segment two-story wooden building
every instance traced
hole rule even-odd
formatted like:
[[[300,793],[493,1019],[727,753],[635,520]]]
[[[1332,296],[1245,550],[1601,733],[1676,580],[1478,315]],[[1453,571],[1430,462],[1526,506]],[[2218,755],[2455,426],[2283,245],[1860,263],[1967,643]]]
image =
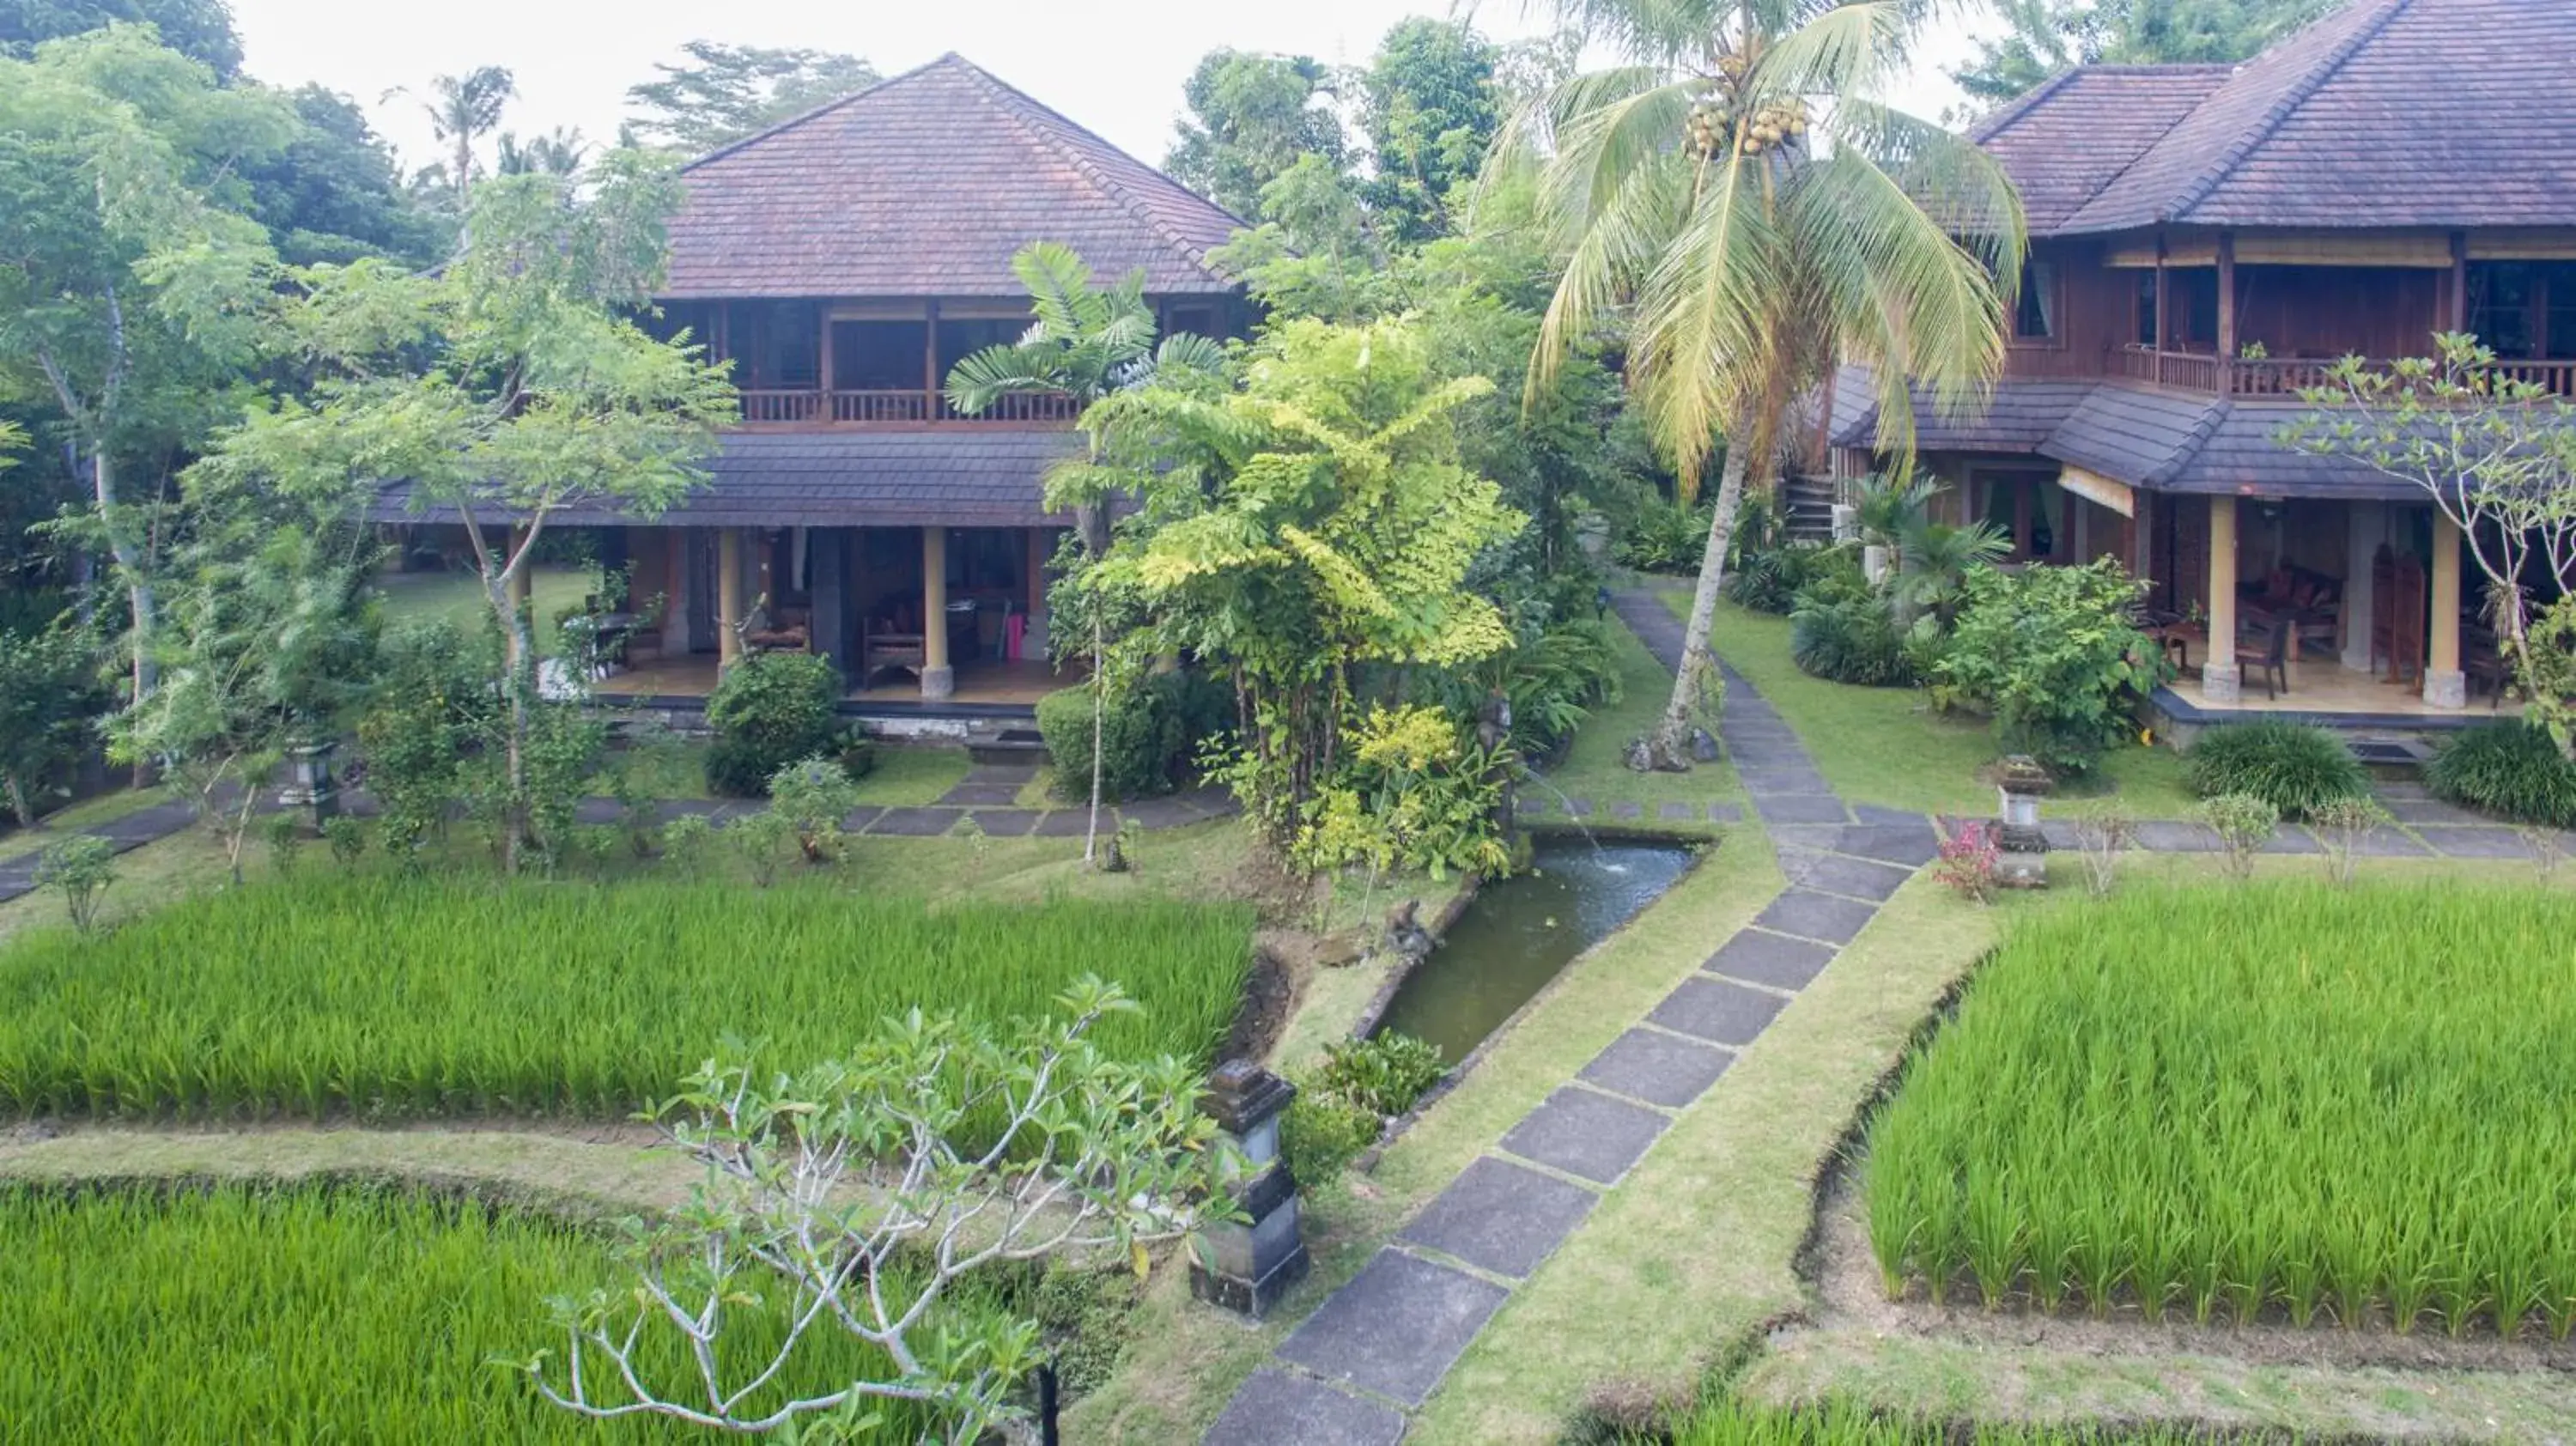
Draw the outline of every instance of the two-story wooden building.
[[[951,54],[690,163],[657,324],[669,335],[683,328],[733,365],[742,408],[702,488],[650,524],[612,515],[564,515],[562,523],[602,528],[610,561],[632,564],[632,598],[661,607],[611,692],[703,695],[741,632],[753,645],[808,648],[840,662],[857,701],[1022,706],[1056,683],[1046,662],[1044,567],[1071,518],[1048,511],[1041,494],[1045,469],[1077,446],[1069,398],[1019,395],[978,416],[962,415],[940,395],[948,368],[975,349],[1016,339],[1031,321],[1027,298],[1009,263],[1023,245],[1045,239],[1070,245],[1106,284],[1140,267],[1164,330],[1237,335],[1247,322],[1240,288],[1206,261],[1240,221],[969,62]]]
[[[2190,667],[2158,703],[2186,723],[2250,706],[2356,721],[2432,717],[2463,707],[2468,675],[2492,673],[2474,585],[2464,588],[2461,539],[2419,492],[2362,466],[2287,451],[2275,438],[2333,358],[2426,356],[2440,330],[2474,331],[2516,376],[2576,397],[2576,0],[2359,0],[2243,65],[2089,66],[2063,73],[1982,124],[1974,138],[2007,169],[2023,196],[2032,242],[2004,378],[1969,416],[1945,419],[1919,408],[1923,463],[1952,482],[1951,507],[2004,528],[2019,560],[2079,561],[2114,554],[2153,583],[2155,605],[2202,621],[2178,626]],[[1830,433],[1837,475],[1860,476],[1875,467],[1876,422],[1865,386],[1838,385]],[[2289,692],[2275,699],[2254,666],[2285,644]]]

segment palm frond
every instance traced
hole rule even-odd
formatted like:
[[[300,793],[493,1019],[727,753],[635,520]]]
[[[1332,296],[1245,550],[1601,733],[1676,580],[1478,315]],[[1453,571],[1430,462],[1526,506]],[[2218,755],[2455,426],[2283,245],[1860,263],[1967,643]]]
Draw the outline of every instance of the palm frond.
[[[1902,0],[1856,0],[1827,8],[1793,30],[1782,32],[1763,46],[1743,88],[1750,101],[1757,104],[1823,95],[1841,101],[1863,101],[1880,92],[1895,76],[1903,58],[1907,26]]]
[[[1686,498],[1695,497],[1702,470],[1726,423],[1747,406],[1776,359],[1772,321],[1785,311],[1791,263],[1763,195],[1763,162],[1729,153],[1706,163],[1703,190],[1686,226],[1639,291],[1630,366],[1653,433],[1679,476]]]
[[[952,405],[968,414],[981,414],[1007,393],[1062,390],[1066,380],[1062,350],[1042,343],[1025,342],[986,347],[957,361],[948,376],[944,393]]]
[[[1010,266],[1030,296],[1037,325],[1062,338],[1081,334],[1085,301],[1090,296],[1091,270],[1072,249],[1059,243],[1041,241],[1021,248],[1013,257]]]

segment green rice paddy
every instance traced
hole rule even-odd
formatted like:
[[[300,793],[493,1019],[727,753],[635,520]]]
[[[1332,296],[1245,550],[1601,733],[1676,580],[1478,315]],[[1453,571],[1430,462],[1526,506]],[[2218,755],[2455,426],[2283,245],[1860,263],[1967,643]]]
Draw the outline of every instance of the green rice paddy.
[[[2291,1321],[2569,1335],[2576,1315],[2576,1085],[2576,899],[2532,889],[2278,883],[2212,890],[2130,885],[2108,902],[2027,916],[1972,981],[1955,1018],[1919,1056],[1869,1131],[1865,1178],[1872,1245],[1888,1287],[2047,1309],[2136,1307],[2156,1316]]]
[[[1990,1426],[1958,1431],[1949,1425],[1878,1417],[1844,1403],[1787,1410],[1748,1405],[1728,1400],[1703,1408],[1677,1424],[1669,1434],[1646,1439],[1678,1446],[2189,1446],[2197,1437],[2167,1431],[2122,1431],[2100,1427]]]
[[[789,1070],[842,1052],[878,1020],[916,1006],[997,1021],[1047,1015],[1066,984],[1087,972],[1121,984],[1145,1009],[1102,1021],[1092,1038],[1115,1057],[1206,1056],[1236,1014],[1250,955],[1251,913],[1239,907],[1167,902],[944,906],[815,886],[768,889],[658,881],[626,886],[315,872],[291,881],[194,898],[95,939],[49,931],[0,948],[0,1111],[33,1116],[235,1118],[623,1117],[669,1091],[729,1037],[756,1045],[761,1063]]]
[[[9,1348],[0,1352],[0,1436],[12,1441],[227,1446],[242,1442],[515,1443],[668,1441],[705,1438],[654,1419],[591,1422],[543,1402],[525,1375],[490,1363],[560,1349],[543,1301],[628,1279],[603,1240],[528,1211],[355,1187],[301,1186],[286,1190],[173,1188],[166,1192],[0,1189],[0,1298],[9,1301]],[[810,1337],[784,1377],[763,1393],[822,1391],[862,1370],[885,1370],[844,1335]],[[731,1381],[748,1380],[779,1337],[758,1317],[742,1312],[723,1362]],[[673,1334],[661,1334],[648,1381],[678,1392],[695,1379]],[[912,1440],[925,1423],[887,1409],[888,1440]],[[956,1309],[993,1309],[992,1303],[966,1296]]]

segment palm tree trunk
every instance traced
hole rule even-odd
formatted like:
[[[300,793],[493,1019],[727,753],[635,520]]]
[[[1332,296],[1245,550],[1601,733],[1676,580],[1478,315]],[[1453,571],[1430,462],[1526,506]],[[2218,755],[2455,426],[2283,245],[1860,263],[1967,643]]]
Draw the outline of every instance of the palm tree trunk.
[[[1670,701],[1649,750],[1654,768],[1685,772],[1691,767],[1690,733],[1708,675],[1717,665],[1709,644],[1715,608],[1723,582],[1725,563],[1742,500],[1752,447],[1746,441],[1730,441],[1723,466],[1710,529]],[[1744,439],[1747,428],[1730,427],[1729,438]]]
[[[1104,792],[1104,745],[1106,688],[1103,631],[1097,606],[1092,609],[1092,648],[1094,707],[1093,757],[1089,809],[1083,858],[1085,863],[1094,863],[1100,815]]]

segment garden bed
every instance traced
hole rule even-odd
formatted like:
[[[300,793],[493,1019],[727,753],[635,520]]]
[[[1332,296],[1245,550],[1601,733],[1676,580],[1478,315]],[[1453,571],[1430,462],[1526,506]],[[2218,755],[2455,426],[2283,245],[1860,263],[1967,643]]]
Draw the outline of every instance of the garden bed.
[[[2426,1327],[2564,1342],[2576,1323],[2576,1240],[2559,1226],[2576,1207],[2576,1100],[2559,1075],[2576,1044],[2576,1004],[2563,979],[2576,902],[2554,894],[2462,886],[2269,883],[2219,890],[2136,884],[2106,903],[2022,919],[1870,1126],[1862,1177],[1869,1236],[1883,1289],[1905,1296],[2055,1314],[2403,1333]]]
[[[728,1036],[758,1043],[764,1064],[792,1070],[845,1048],[858,1028],[916,1006],[994,1020],[1045,1015],[1068,982],[1089,972],[1122,984],[1144,1010],[1103,1021],[1093,1037],[1109,1053],[1132,1058],[1171,1053],[1204,1060],[1224,1037],[1244,998],[1253,916],[1242,906],[1153,901],[947,905],[848,893],[823,881],[762,891],[717,883],[597,884],[317,873],[177,903],[96,939],[42,930],[0,951],[0,1109],[20,1116],[238,1118],[622,1117],[666,1093]]]

